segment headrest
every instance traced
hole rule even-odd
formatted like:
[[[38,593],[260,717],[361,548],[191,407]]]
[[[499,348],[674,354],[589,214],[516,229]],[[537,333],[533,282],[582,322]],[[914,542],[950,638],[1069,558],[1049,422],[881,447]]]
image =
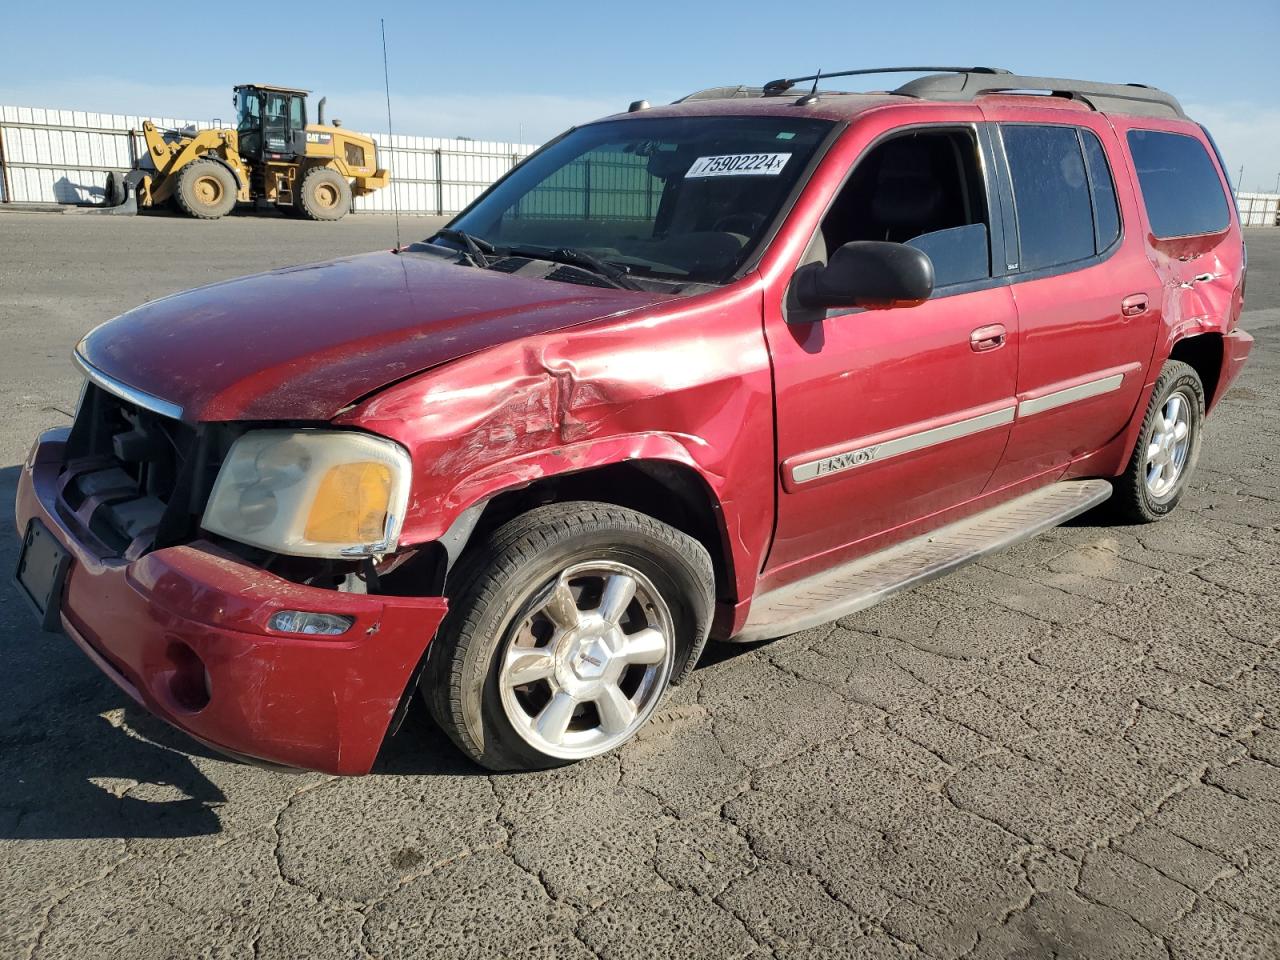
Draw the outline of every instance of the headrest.
[[[942,190],[931,171],[927,154],[908,141],[896,141],[885,146],[871,205],[872,215],[876,222],[888,228],[909,227],[931,223],[943,199]]]
[[[883,171],[873,195],[871,206],[872,215],[876,222],[886,227],[909,227],[931,223],[935,217],[942,200],[942,189],[931,176],[912,173],[896,174]]]

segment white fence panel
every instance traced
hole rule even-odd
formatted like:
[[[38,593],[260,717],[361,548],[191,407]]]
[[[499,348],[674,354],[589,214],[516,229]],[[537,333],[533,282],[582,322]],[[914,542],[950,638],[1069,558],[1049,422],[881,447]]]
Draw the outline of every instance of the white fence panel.
[[[1238,193],[1236,197],[1242,226],[1277,226],[1280,219],[1280,194],[1248,193]]]
[[[0,202],[90,204],[102,202],[108,172],[129,170],[136,162],[151,168],[140,130],[146,118],[162,129],[207,128],[222,125],[211,122],[0,105]],[[379,165],[391,171],[391,186],[354,199],[356,212],[391,212],[398,203],[400,213],[422,215],[448,214],[458,211],[535,149],[535,145],[399,135],[390,140],[385,134],[371,134],[377,144]]]

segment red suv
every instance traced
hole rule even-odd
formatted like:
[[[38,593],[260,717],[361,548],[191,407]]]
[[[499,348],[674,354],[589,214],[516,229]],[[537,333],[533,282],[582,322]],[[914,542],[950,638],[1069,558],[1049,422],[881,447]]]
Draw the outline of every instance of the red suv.
[[[1170,96],[1152,88],[1019,76],[995,69],[935,69],[889,93],[829,93],[813,77],[713,90],[580,126],[548,143],[425,243],[221,283],[149,303],[90,332],[75,350],[87,380],[73,426],[41,435],[21,473],[16,520],[25,540],[17,578],[48,629],[65,631],[110,678],[154,713],[225,753],[346,774],[367,773],[416,690],[460,749],[490,769],[538,768],[599,754],[628,740],[697,661],[706,639],[765,640],[845,615],[1102,503],[1126,521],[1155,521],[1175,508],[1199,456],[1202,421],[1235,379],[1253,341],[1239,328],[1246,254],[1225,171],[1211,139]]]

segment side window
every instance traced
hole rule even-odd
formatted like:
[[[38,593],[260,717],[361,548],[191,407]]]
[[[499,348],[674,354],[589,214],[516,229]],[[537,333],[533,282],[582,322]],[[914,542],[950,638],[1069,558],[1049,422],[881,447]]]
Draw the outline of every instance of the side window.
[[[1095,218],[1095,252],[1100,253],[1106,250],[1119,238],[1120,225],[1114,181],[1102,144],[1092,131],[1081,129],[1079,133],[1084,150],[1088,172]]]
[[[1073,127],[1008,124],[1000,128],[1012,182],[1020,243],[1020,269],[1029,271],[1073,262],[1095,256],[1093,205],[1079,137]]]
[[[1215,233],[1225,229],[1229,223],[1227,203],[1219,176],[1201,141],[1192,136],[1155,131],[1132,129],[1127,136],[1152,232],[1160,239]]]
[[[985,278],[991,276],[988,210],[977,142],[969,129],[928,129],[901,134],[874,147],[861,157],[821,225],[821,232],[828,256],[845,243],[863,240],[878,240],[905,243],[923,250],[933,262],[936,288]]]

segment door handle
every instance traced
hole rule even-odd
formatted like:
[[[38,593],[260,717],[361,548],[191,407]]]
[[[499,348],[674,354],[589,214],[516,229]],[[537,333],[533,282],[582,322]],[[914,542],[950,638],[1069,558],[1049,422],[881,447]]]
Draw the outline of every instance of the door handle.
[[[1145,313],[1148,308],[1149,301],[1147,295],[1143,294],[1135,294],[1124,298],[1121,303],[1121,312],[1123,317],[1134,317]]]
[[[977,328],[970,335],[970,347],[975,352],[984,352],[996,349],[1003,346],[1006,341],[1007,332],[1005,325],[996,323]]]

